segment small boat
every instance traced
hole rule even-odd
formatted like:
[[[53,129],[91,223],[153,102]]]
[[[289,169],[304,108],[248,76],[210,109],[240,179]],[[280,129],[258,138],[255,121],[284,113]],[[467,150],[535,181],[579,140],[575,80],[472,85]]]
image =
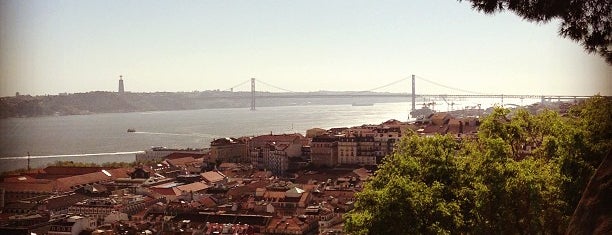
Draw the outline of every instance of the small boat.
[[[127,128],[127,132],[131,133],[136,132],[135,129],[131,128],[129,128],[128,130]]]

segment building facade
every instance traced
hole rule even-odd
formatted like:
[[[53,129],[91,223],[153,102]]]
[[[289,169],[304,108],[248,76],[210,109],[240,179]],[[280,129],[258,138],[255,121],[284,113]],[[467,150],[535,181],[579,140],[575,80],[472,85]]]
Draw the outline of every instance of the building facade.
[[[338,165],[338,143],[339,137],[335,136],[327,135],[319,136],[313,138],[311,144],[311,163],[316,166],[323,166],[332,167]]]
[[[380,142],[376,142],[373,137],[343,137],[338,140],[338,164],[343,165],[349,164],[352,165],[376,165],[377,161],[377,157],[382,157],[381,144]]]
[[[245,162],[249,161],[249,157],[248,153],[247,144],[243,140],[234,138],[219,138],[221,139],[216,139],[211,142],[211,161],[230,162]]]

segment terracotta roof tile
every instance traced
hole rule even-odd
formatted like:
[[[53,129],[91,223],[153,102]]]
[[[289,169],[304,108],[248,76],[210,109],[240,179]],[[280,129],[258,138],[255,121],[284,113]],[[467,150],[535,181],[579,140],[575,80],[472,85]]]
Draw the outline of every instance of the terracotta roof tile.
[[[225,177],[224,175],[216,171],[209,171],[200,174],[204,179],[205,180],[210,183],[216,183],[222,181]]]
[[[198,161],[194,158],[190,156],[190,157],[175,158],[171,159],[166,159],[166,160],[170,165],[175,166],[184,166],[195,163],[198,163]]]
[[[202,191],[208,188],[209,188],[209,186],[201,182],[195,182],[189,184],[176,186],[176,190],[177,189],[182,192],[197,192]]]

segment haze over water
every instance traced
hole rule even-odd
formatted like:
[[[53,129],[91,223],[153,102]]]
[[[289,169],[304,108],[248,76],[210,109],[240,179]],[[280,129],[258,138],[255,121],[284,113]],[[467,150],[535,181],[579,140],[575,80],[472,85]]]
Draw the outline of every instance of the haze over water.
[[[261,107],[253,112],[247,108],[213,109],[127,113],[116,113],[68,116],[56,116],[29,118],[14,118],[0,120],[0,171],[27,167],[26,156],[30,153],[32,167],[44,166],[57,160],[101,163],[115,161],[133,161],[135,152],[146,150],[153,146],[163,146],[173,148],[205,148],[215,138],[249,136],[266,134],[295,133],[305,134],[306,129],[318,127],[323,128],[358,126],[364,124],[378,124],[390,119],[407,121],[411,105],[408,101],[400,103],[377,103],[372,106],[328,105]],[[474,100],[456,101],[456,108],[476,104]],[[439,104],[435,109],[444,111],[448,108],[446,104]],[[128,128],[136,129],[136,133],[127,133]],[[492,103],[483,103],[483,109]]]

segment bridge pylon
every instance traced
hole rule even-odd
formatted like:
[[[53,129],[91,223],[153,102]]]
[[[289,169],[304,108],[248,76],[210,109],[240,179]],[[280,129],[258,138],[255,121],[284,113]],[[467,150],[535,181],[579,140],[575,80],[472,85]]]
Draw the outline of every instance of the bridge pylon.
[[[416,109],[416,105],[415,107],[416,102],[415,85],[415,76],[413,73],[412,78],[412,86],[411,103],[412,111],[415,111]]]
[[[251,78],[251,105],[250,110],[253,111],[255,110],[255,78]]]

